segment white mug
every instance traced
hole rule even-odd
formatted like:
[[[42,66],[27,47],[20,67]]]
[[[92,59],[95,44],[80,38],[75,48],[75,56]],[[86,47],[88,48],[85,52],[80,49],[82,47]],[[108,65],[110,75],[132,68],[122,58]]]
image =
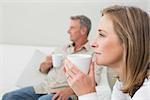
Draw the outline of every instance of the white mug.
[[[52,61],[53,67],[58,67],[56,68],[61,67],[62,63],[62,62],[64,58],[63,54],[52,54]]]
[[[68,60],[80,69],[83,73],[87,74],[89,71],[90,65],[92,58],[92,56],[87,54],[70,54],[72,55],[68,55],[67,58]]]

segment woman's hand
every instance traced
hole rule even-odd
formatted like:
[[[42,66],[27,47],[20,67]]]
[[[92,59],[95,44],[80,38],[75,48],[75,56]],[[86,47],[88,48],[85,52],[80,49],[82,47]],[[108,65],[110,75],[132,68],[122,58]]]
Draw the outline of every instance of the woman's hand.
[[[89,74],[87,75],[86,75],[82,72],[74,65],[68,60],[65,60],[64,69],[67,79],[69,86],[73,89],[77,96],[78,94],[78,96],[93,92],[95,92],[95,88],[96,84],[94,77],[94,64],[92,63],[91,62]]]

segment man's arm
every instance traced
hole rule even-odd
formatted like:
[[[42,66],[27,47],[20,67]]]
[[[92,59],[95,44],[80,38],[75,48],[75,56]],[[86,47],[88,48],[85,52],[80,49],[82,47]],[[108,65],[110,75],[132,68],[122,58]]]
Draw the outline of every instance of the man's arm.
[[[52,57],[51,56],[47,56],[45,61],[40,64],[39,72],[40,71],[42,73],[47,74],[52,67],[53,67],[52,64]]]

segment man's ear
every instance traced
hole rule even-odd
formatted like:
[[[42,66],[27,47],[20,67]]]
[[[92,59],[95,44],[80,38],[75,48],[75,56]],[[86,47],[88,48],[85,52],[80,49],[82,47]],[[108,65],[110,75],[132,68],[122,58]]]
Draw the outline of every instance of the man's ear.
[[[85,35],[87,32],[87,28],[86,27],[82,27],[81,32],[82,35]]]

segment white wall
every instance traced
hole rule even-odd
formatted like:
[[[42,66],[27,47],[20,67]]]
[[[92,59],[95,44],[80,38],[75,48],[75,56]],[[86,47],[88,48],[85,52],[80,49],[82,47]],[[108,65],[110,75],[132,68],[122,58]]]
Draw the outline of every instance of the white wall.
[[[0,5],[0,43],[13,44],[35,45],[45,46],[49,46],[62,45],[68,43],[69,39],[69,36],[66,31],[67,31],[69,24],[69,20],[70,16],[74,15],[83,14],[88,16],[92,21],[92,30],[90,34],[90,40],[93,38],[96,32],[97,27],[99,20],[100,14],[100,10],[107,6],[114,4],[121,4],[132,5],[140,7],[147,11],[149,10],[150,11],[148,8],[150,6],[148,0],[130,0],[126,1],[120,0],[75,0],[61,0],[61,2],[58,0],[1,0]]]
[[[0,5],[0,39],[1,41],[3,36],[1,35],[3,35],[2,30],[2,23],[3,25],[2,18],[3,20],[2,15],[3,14],[2,11],[3,11],[2,8],[3,8],[1,4]]]

